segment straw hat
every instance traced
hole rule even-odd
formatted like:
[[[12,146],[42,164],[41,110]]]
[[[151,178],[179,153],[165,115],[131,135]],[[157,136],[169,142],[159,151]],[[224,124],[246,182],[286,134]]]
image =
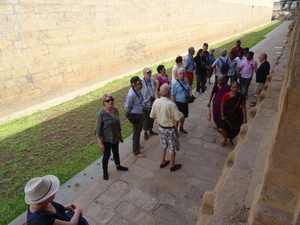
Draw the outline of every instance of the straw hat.
[[[60,181],[59,180],[56,176],[52,175],[46,175],[46,176],[34,178],[29,181],[26,185],[24,189],[25,195],[25,202],[28,204],[37,204],[41,203],[53,195],[58,191],[60,185]]]

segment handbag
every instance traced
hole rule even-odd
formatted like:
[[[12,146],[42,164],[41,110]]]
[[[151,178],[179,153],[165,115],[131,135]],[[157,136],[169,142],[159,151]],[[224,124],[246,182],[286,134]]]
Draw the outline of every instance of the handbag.
[[[185,92],[186,94],[187,102],[189,103],[193,103],[196,98],[194,95],[190,94],[189,93],[182,84],[179,80],[180,79],[176,79],[179,83]]]
[[[139,118],[139,114],[133,113],[129,113],[127,116],[127,118],[130,122],[134,124],[137,123],[138,123]]]
[[[209,106],[207,109],[207,120],[210,121],[211,121],[211,109]]]

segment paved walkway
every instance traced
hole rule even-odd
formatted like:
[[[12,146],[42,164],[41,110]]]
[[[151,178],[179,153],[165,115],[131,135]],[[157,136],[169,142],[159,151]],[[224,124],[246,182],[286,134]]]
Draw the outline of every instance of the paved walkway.
[[[227,156],[234,147],[228,145],[221,147],[222,136],[214,128],[214,122],[206,120],[207,104],[210,94],[199,94],[194,103],[190,104],[190,112],[184,127],[189,133],[187,134],[180,133],[181,150],[177,153],[176,163],[182,163],[182,168],[175,172],[170,172],[168,167],[159,169],[160,157],[158,137],[154,136],[143,142],[144,147],[143,152],[147,158],[138,158],[133,156],[131,148],[131,136],[120,145],[120,152],[123,166],[129,167],[129,172],[117,171],[111,160],[108,181],[102,179],[101,158],[63,185],[57,194],[56,200],[64,204],[72,201],[79,207],[83,208],[84,215],[92,225],[100,224],[111,225],[135,225],[159,225],[187,225],[196,223],[202,200],[203,195],[205,191],[213,190],[218,180]],[[276,41],[279,34],[284,35],[282,31],[286,33],[289,22],[287,22],[267,35],[268,49],[264,49],[260,43],[251,49],[255,54],[256,60],[260,52],[276,51],[280,54],[282,44]],[[250,87],[247,102],[254,101],[253,91],[255,80]],[[9,225],[22,224],[24,220],[24,214],[15,220]],[[276,55],[269,59],[271,66],[275,65]],[[213,85],[208,85],[208,93],[210,93]]]

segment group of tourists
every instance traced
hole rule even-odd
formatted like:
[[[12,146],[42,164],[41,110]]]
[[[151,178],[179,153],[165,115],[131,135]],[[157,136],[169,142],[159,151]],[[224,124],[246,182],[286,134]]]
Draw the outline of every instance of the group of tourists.
[[[175,163],[176,152],[180,150],[179,133],[188,134],[184,127],[184,123],[189,114],[189,104],[195,100],[192,91],[194,75],[196,75],[196,90],[194,94],[207,93],[205,86],[211,84],[211,76],[215,74],[215,82],[211,92],[207,106],[213,113],[213,119],[217,130],[222,134],[223,140],[220,145],[224,145],[228,142],[233,146],[233,140],[239,132],[242,124],[247,122],[246,103],[249,88],[254,72],[256,72],[256,80],[255,93],[257,97],[255,102],[251,102],[250,107],[255,106],[269,74],[270,66],[268,62],[266,53],[262,53],[258,56],[261,64],[257,69],[257,62],[253,59],[254,53],[247,48],[242,48],[240,39],[231,50],[228,58],[226,49],[221,51],[220,57],[214,57],[215,48],[211,48],[208,52],[208,44],[204,43],[203,48],[198,51],[194,58],[195,50],[192,46],[188,50],[188,54],[184,59],[180,55],[175,59],[176,64],[172,70],[172,79],[167,76],[165,66],[160,64],[157,68],[158,75],[153,79],[152,70],[148,68],[143,68],[143,77],[134,76],[130,80],[131,87],[127,95],[125,104],[126,116],[133,126],[132,146],[133,154],[137,157],[146,157],[141,152],[140,136],[143,129],[143,139],[148,140],[151,135],[159,135],[160,147],[160,169],[170,165],[170,171],[173,172],[180,169],[183,165]],[[82,217],[82,210],[73,204],[62,205],[53,201],[59,186],[59,179],[52,175],[34,178],[25,185],[25,200],[28,205],[27,225],[44,224],[78,224],[88,225],[87,221]],[[108,163],[112,151],[116,169],[120,171],[128,171],[127,167],[120,166],[119,142],[123,140],[118,109],[114,107],[114,96],[105,93],[102,98],[103,108],[97,115],[95,134],[100,148],[104,153],[102,159],[103,179],[108,181]],[[153,131],[154,119],[158,125],[158,133]],[[166,152],[169,148],[169,160],[166,159]]]
[[[206,88],[207,83],[212,85],[211,78],[214,73],[215,81],[207,106],[213,111],[213,120],[216,126],[217,131],[219,131],[224,139],[220,145],[224,145],[228,142],[233,146],[233,140],[239,132],[242,124],[247,122],[246,101],[249,86],[251,82],[254,72],[256,72],[256,86],[255,91],[258,99],[270,69],[266,53],[261,53],[259,57],[261,64],[257,69],[257,62],[253,59],[254,53],[247,48],[241,48],[241,40],[238,40],[235,47],[232,48],[228,58],[226,49],[221,50],[221,54],[218,58],[214,56],[215,49],[211,47],[208,52],[208,44],[204,42],[203,46],[194,58],[195,50],[192,46],[188,50],[188,54],[185,58],[178,56],[175,60],[176,63],[172,69],[172,78],[167,75],[164,65],[157,66],[157,76],[153,78],[151,69],[147,68],[143,68],[143,77],[134,76],[130,80],[131,87],[127,95],[125,104],[126,116],[131,123],[133,128],[132,145],[133,154],[137,157],[145,157],[140,150],[145,147],[140,144],[140,136],[143,129],[143,136],[146,141],[153,135],[159,135],[161,150],[161,162],[160,167],[162,168],[170,164],[170,171],[172,172],[181,168],[181,164],[175,164],[175,157],[176,153],[180,148],[178,137],[180,132],[188,135],[188,131],[184,129],[184,123],[189,114],[189,103],[193,102],[195,97],[192,92],[192,86],[194,77],[196,74],[196,90],[194,94],[207,93]],[[120,123],[118,111],[114,106],[114,99],[111,95],[105,94],[102,100],[104,107],[97,115],[96,136],[98,140],[99,146],[104,152],[103,161],[103,179],[108,180],[107,165],[112,150],[117,170],[127,171],[129,169],[121,166],[118,153],[118,144],[122,139]],[[158,133],[153,130],[154,118],[159,125]],[[165,160],[167,147],[170,153],[170,160]],[[251,107],[256,105],[256,102],[251,102]],[[226,83],[230,81],[230,85]]]

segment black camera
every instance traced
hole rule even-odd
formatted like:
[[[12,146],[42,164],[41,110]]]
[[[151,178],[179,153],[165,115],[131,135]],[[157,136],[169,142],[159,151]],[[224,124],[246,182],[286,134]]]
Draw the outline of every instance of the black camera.
[[[151,110],[151,108],[145,107],[143,107],[142,111],[145,112],[150,112]]]
[[[153,102],[155,101],[155,97],[150,97],[150,101]]]
[[[188,99],[196,100],[194,99],[196,99],[194,95],[189,95],[185,97]]]

